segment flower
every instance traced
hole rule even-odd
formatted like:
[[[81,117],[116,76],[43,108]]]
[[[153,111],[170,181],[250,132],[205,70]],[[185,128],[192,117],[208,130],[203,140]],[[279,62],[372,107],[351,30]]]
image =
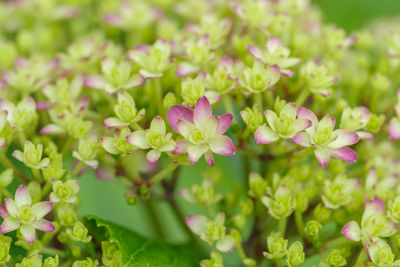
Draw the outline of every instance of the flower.
[[[265,64],[279,66],[281,74],[290,77],[291,77],[295,74],[287,68],[294,66],[299,63],[301,59],[295,58],[289,58],[290,50],[286,47],[284,47],[281,41],[278,37],[274,36],[270,36],[265,46],[265,50],[263,51],[259,48],[255,46],[248,46],[247,49],[249,52],[255,59],[260,61]]]
[[[266,251],[263,252],[264,257],[265,257],[271,260],[276,259],[276,260],[281,259],[285,256],[287,252],[287,248],[288,240],[284,239],[285,238],[280,237],[278,233],[273,233],[267,237],[267,240],[268,252]]]
[[[40,144],[36,146],[31,142],[27,140],[26,140],[24,144],[24,150],[23,152],[18,150],[16,150],[12,153],[13,157],[22,162],[27,166],[34,169],[40,169],[45,168],[49,166],[50,162],[49,158],[44,158],[42,159],[43,150],[43,146],[44,145]]]
[[[371,115],[369,111],[366,107],[357,107],[355,108],[345,107],[342,113],[340,127],[348,130],[355,131],[361,139],[370,140],[374,138],[372,134],[366,131],[359,131],[362,129],[367,126],[368,123],[370,119]]]
[[[170,108],[167,113],[167,116],[169,123],[174,130],[185,138],[176,142],[177,148],[172,152],[175,154],[179,154],[188,153],[189,159],[192,164],[196,163],[203,154],[207,162],[210,166],[214,166],[214,160],[213,153],[228,156],[235,154],[235,148],[230,138],[224,135],[231,123],[233,118],[233,114],[225,114],[221,116],[212,115],[212,112],[210,104],[207,98],[203,96],[198,99],[193,111],[185,106],[179,105],[175,105]]]
[[[254,93],[258,93],[262,92],[266,90],[273,90],[273,86],[279,81],[281,74],[280,69],[277,65],[267,66],[256,60],[253,64],[252,68],[248,67],[244,68],[243,73],[243,78],[239,80],[240,84],[246,89],[250,92]]]
[[[52,186],[53,190],[53,191],[50,195],[50,199],[53,203],[57,203],[61,201],[69,203],[73,203],[76,202],[77,198],[77,193],[79,192],[80,186],[79,182],[75,180],[68,180],[65,182],[59,181],[55,181]]]
[[[331,155],[344,161],[351,163],[356,162],[357,158],[356,152],[346,146],[348,146],[357,143],[359,140],[359,136],[353,131],[341,129],[334,130],[336,120],[333,116],[326,115],[319,121],[313,112],[303,107],[297,108],[297,117],[310,120],[312,122],[312,126],[306,129],[305,132],[298,132],[291,140],[292,142],[305,147],[316,147],[314,153],[322,167],[326,167],[330,159]]]
[[[398,101],[395,106],[394,108],[395,108],[396,117],[393,117],[390,121],[388,128],[388,132],[389,138],[394,139],[400,139],[400,87],[397,92],[398,97]]]
[[[166,133],[166,126],[164,120],[160,116],[156,116],[152,121],[149,129],[145,130],[139,130],[132,133],[126,136],[126,141],[131,144],[141,149],[151,149],[147,154],[147,161],[151,164],[157,162],[160,157],[162,152],[169,152],[175,150],[176,146],[175,142],[172,138],[172,133]]]
[[[270,110],[266,110],[264,114],[268,122],[269,126],[263,125],[257,128],[255,135],[255,141],[259,144],[266,144],[277,141],[281,138],[286,139],[293,138],[297,132],[304,130],[310,127],[313,123],[309,120],[304,118],[296,118],[297,107],[295,103],[287,103],[282,109],[279,114],[279,118],[274,111]]]
[[[0,226],[0,232],[2,234],[19,229],[23,237],[31,245],[35,240],[35,229],[37,229],[46,232],[54,232],[55,228],[53,224],[42,217],[48,214],[53,208],[55,203],[48,201],[39,202],[33,205],[32,204],[31,196],[28,190],[24,185],[20,185],[16,191],[15,196],[15,200],[8,198],[4,198],[5,206],[0,205],[0,215],[4,220]]]
[[[73,151],[72,156],[76,159],[82,162],[86,165],[91,167],[92,168],[96,169],[98,166],[99,162],[95,159],[97,154],[97,150],[98,144],[96,135],[88,135],[90,136],[83,137],[79,139],[79,142],[78,151]]]
[[[329,71],[330,71],[326,65],[318,65],[313,61],[309,61],[301,68],[301,74],[305,77],[306,81],[308,87],[311,92],[325,97],[329,97],[331,93],[331,86],[337,82],[337,77],[330,75]]]

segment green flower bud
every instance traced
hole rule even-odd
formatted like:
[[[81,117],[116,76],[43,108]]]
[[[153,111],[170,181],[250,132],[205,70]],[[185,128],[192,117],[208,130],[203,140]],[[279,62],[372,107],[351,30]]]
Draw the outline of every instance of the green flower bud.
[[[355,131],[361,129],[366,126],[369,120],[370,116],[369,110],[364,107],[360,107],[352,109],[348,107],[345,107],[342,113],[340,127],[344,129]]]
[[[85,121],[79,118],[73,117],[69,117],[66,122],[68,123],[66,124],[68,133],[71,137],[75,139],[79,139],[81,136],[85,136],[89,134],[90,131],[93,126],[93,122],[89,121]]]
[[[296,205],[295,210],[302,213],[308,208],[309,200],[309,192],[305,190],[301,191],[300,191],[295,194],[296,200]]]
[[[59,259],[57,254],[53,259],[53,257],[49,257],[45,259],[44,263],[44,267],[58,267],[59,265]]]
[[[98,265],[98,261],[96,260],[93,261],[91,258],[87,258],[86,260],[76,261],[72,264],[72,267],[97,267]]]
[[[24,152],[18,151],[19,150],[14,151],[12,155],[17,159],[20,161],[24,162],[25,165],[31,168],[36,169],[40,169],[45,168],[50,164],[50,160],[47,158],[42,158],[43,149],[43,145],[41,144],[40,144],[36,146],[31,142],[27,140],[26,140],[24,144]]]
[[[219,223],[216,221],[208,221],[206,225],[206,231],[203,233],[201,233],[201,239],[204,240],[210,244],[214,242],[215,241],[217,241],[224,237],[225,233],[225,229],[224,225]]]
[[[271,260],[276,259],[281,259],[285,256],[287,252],[287,248],[288,240],[284,239],[281,236],[280,238],[278,233],[276,233],[268,236],[267,240],[268,252],[263,252],[264,257],[265,257]]]
[[[203,80],[201,79],[197,79],[187,78],[182,81],[181,88],[181,95],[184,101],[188,104],[194,106],[199,98],[204,95],[205,91],[205,85]]]
[[[337,81],[337,78],[331,75],[330,71],[326,65],[318,65],[313,61],[308,61],[307,64],[302,67],[301,72],[302,76],[306,79],[307,86],[313,93],[321,95],[325,97],[329,96],[331,92],[331,88],[333,84]]]
[[[393,200],[389,200],[388,207],[389,207],[388,214],[390,217],[392,219],[398,223],[400,222],[400,196],[395,196],[397,197]]]
[[[376,242],[371,242],[368,246],[368,253],[372,262],[378,266],[387,267],[391,266],[394,266],[393,263],[395,255],[393,253],[390,246],[384,241],[382,239],[378,239],[374,241]]]
[[[18,52],[16,46],[11,42],[7,42],[3,40],[0,43],[0,58],[2,58],[2,62],[0,62],[0,70],[3,70],[11,68],[15,58],[16,58]]]
[[[345,258],[341,255],[341,251],[340,250],[334,249],[329,255],[327,259],[327,264],[328,262],[329,266],[343,266],[347,263]]]
[[[74,224],[77,220],[77,215],[75,211],[71,205],[66,203],[66,204],[59,205],[56,209],[55,209],[57,217],[61,225],[67,225],[69,226]]]
[[[196,65],[203,65],[207,63],[214,55],[211,51],[211,47],[210,45],[209,38],[205,37],[203,38],[202,38],[198,41],[192,40],[186,41],[185,46],[185,51],[187,56],[190,61]]]
[[[200,266],[203,267],[223,267],[223,258],[221,254],[217,251],[213,250],[211,252],[210,259],[203,260],[200,262]]]
[[[255,61],[252,68],[247,67],[243,70],[243,74],[242,85],[249,91],[255,93],[260,93],[270,88],[278,82],[280,78],[280,71],[279,67],[275,66],[268,67],[259,61]]]
[[[0,235],[0,263],[5,263],[9,261],[11,257],[9,254],[9,252],[12,240],[11,238],[3,235]]]
[[[66,228],[66,233],[70,239],[78,242],[87,243],[91,241],[92,237],[89,235],[88,234],[88,230],[80,221],[76,221],[72,229],[68,228],[67,230]]]
[[[312,221],[308,221],[305,227],[305,232],[313,239],[318,239],[318,237],[319,233],[322,228],[322,224],[319,222],[315,220],[310,220]]]
[[[134,123],[138,121],[144,117],[145,111],[146,110],[142,109],[138,112],[136,108],[136,105],[133,99],[129,93],[124,91],[120,91],[118,94],[118,104],[114,106],[114,111],[118,118],[122,123],[121,125],[127,124]],[[106,120],[105,124],[108,121]]]
[[[249,178],[249,195],[255,198],[259,198],[265,195],[267,190],[268,184],[268,182],[258,174],[253,172],[251,172]]]
[[[303,251],[303,244],[300,242],[299,241],[295,241],[289,248],[287,252],[287,263],[289,267],[292,267],[299,266],[304,262],[305,258],[305,254]]]
[[[256,265],[256,261],[253,259],[249,258],[245,258],[243,261],[244,266],[247,267],[255,267]]]
[[[239,214],[237,215],[236,215],[231,218],[233,222],[238,229],[242,230],[245,225],[246,221],[246,217],[244,215],[240,214]]]
[[[14,174],[12,169],[7,169],[0,173],[0,188],[4,188],[6,187],[12,182]]]
[[[169,92],[164,96],[163,103],[163,107],[165,110],[169,109],[169,108],[177,103],[177,100],[175,94],[171,92]]]
[[[42,174],[45,180],[49,182],[53,180],[58,180],[62,178],[66,170],[64,169],[63,168],[63,158],[62,154],[54,153],[53,153],[49,155],[50,161],[50,165],[46,168],[42,169]]]
[[[31,181],[27,186],[28,189],[32,198],[32,201],[33,203],[38,202],[41,200],[42,196],[42,189],[40,183],[36,181]]]
[[[55,181],[53,184],[53,191],[50,195],[50,200],[55,203],[61,202],[61,201],[69,203],[73,203],[77,201],[77,196],[76,196],[79,191],[79,187],[80,187],[79,183],[75,180],[68,180],[65,182],[59,181]]]
[[[383,92],[388,90],[391,86],[391,82],[388,77],[387,77],[380,73],[375,73],[371,78],[370,82],[373,89],[379,92]]]
[[[328,220],[329,219],[331,214],[331,210],[327,208],[321,203],[319,203],[316,207],[313,212],[313,214],[316,220],[320,222],[324,222]]]
[[[234,88],[235,88],[236,84],[235,80],[232,79],[229,75],[226,69],[222,68],[218,68],[211,74],[207,74],[207,82],[209,83],[210,87],[211,88],[222,94],[228,92]]]
[[[366,130],[371,132],[373,133],[377,133],[381,128],[385,120],[385,115],[381,114],[379,115],[371,113],[371,115],[367,125],[365,127]]]
[[[16,264],[15,266],[18,267],[27,267],[38,266],[42,266],[42,256],[40,255],[36,255],[29,258],[24,258],[21,262]]]
[[[132,146],[130,143],[126,142],[126,136],[130,134],[130,130],[127,128],[122,128],[118,135],[118,133],[116,133],[114,137],[103,137],[100,141],[102,146],[108,153],[113,154],[127,154],[131,152],[132,150]]]
[[[240,114],[243,120],[247,126],[250,130],[255,131],[258,127],[262,125],[264,120],[264,117],[259,108],[258,105],[254,104],[252,108],[246,107],[242,112],[241,110]]]
[[[252,213],[254,208],[254,204],[252,200],[251,199],[247,199],[245,200],[240,202],[240,208],[241,212],[244,216],[248,216]]]
[[[116,267],[121,265],[121,253],[117,245],[114,243],[107,241],[103,241],[101,242],[102,254],[102,261],[105,265],[106,266],[114,266]]]
[[[333,181],[329,180],[326,180],[322,188],[323,194],[321,198],[325,206],[332,209],[336,209],[342,206],[349,204],[353,199],[352,194],[359,184],[359,180],[355,179],[347,179],[347,177],[343,175],[338,175]]]
[[[36,112],[36,108],[35,101],[31,98],[24,98],[16,107],[16,114],[14,119],[14,123],[13,123],[16,127],[24,129],[33,128],[36,124],[38,118],[38,114]]]
[[[274,218],[279,219],[285,218],[289,216],[293,211],[296,205],[296,201],[293,195],[286,185],[282,183],[277,189],[273,195],[273,197],[261,196],[261,200],[264,205],[268,207],[270,213]]]

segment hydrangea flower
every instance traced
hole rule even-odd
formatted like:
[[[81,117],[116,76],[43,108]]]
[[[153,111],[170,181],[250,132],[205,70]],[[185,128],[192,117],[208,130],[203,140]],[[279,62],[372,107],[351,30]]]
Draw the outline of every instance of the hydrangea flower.
[[[294,74],[289,68],[299,63],[301,59],[295,58],[289,58],[290,50],[286,47],[284,47],[281,41],[278,37],[274,36],[270,36],[265,46],[265,50],[261,50],[261,49],[255,46],[248,46],[247,49],[254,58],[266,64],[279,66],[281,74],[290,77],[292,77]]]
[[[303,107],[297,108],[297,117],[299,118],[306,119],[312,122],[312,126],[306,129],[305,132],[298,132],[291,140],[292,142],[305,147],[315,147],[314,153],[322,167],[326,167],[330,159],[331,155],[344,161],[351,163],[356,162],[357,158],[356,152],[346,146],[348,146],[357,143],[359,139],[358,135],[353,131],[341,129],[334,130],[336,120],[333,116],[326,115],[319,121],[313,112]]]
[[[166,133],[166,126],[164,120],[160,116],[156,116],[152,121],[149,129],[136,131],[126,136],[126,140],[128,143],[133,145],[141,149],[151,149],[147,154],[147,159],[150,164],[157,162],[160,157],[162,152],[170,152],[175,150],[176,146],[175,142],[172,138],[172,133]]]
[[[263,92],[268,89],[268,90],[272,90],[274,85],[279,81],[281,74],[280,69],[277,65],[267,66],[260,62],[255,60],[252,67],[246,67],[243,71],[243,77],[239,81],[241,85],[251,93],[259,93]]]
[[[8,198],[4,198],[5,206],[0,205],[0,215],[4,220],[0,226],[0,232],[2,234],[19,229],[23,237],[31,245],[35,240],[35,229],[46,232],[54,232],[55,228],[53,224],[47,220],[42,218],[53,209],[55,203],[48,201],[39,202],[32,205],[32,201],[31,196],[26,186],[20,185],[16,191],[15,196],[15,200]]]
[[[330,74],[330,71],[326,65],[318,65],[313,61],[309,61],[301,68],[301,73],[306,80],[307,86],[309,90],[313,93],[320,95],[324,97],[329,97],[331,93],[331,86],[337,82],[338,78]]]
[[[176,142],[177,148],[172,152],[175,154],[179,154],[188,153],[189,159],[192,164],[196,163],[203,154],[207,162],[210,166],[214,166],[214,160],[213,153],[228,156],[235,154],[235,148],[231,140],[228,136],[222,135],[228,130],[233,118],[233,114],[225,114],[221,116],[212,115],[212,112],[210,104],[207,98],[203,96],[198,99],[193,110],[181,105],[175,105],[170,108],[167,113],[167,116],[169,123],[174,130],[185,138]]]
[[[374,138],[372,134],[366,131],[362,131],[367,125],[370,119],[371,115],[371,114],[367,108],[362,106],[362,107],[351,108],[349,107],[345,107],[342,113],[340,127],[348,130],[355,131],[361,139],[368,140],[370,140]]]
[[[400,87],[397,92],[398,97],[398,101],[395,105],[395,112],[396,116],[391,119],[388,128],[388,132],[389,138],[394,139],[400,139]]]
[[[36,146],[31,142],[27,139],[24,143],[24,150],[23,152],[18,150],[16,150],[12,153],[13,157],[22,162],[27,166],[34,169],[40,169],[45,168],[49,166],[50,162],[49,158],[44,158],[42,159],[43,150],[43,146],[44,145],[40,144]]]
[[[310,127],[313,123],[309,120],[304,118],[296,118],[297,114],[297,108],[295,103],[287,103],[282,109],[279,113],[279,117],[274,111],[270,110],[266,110],[264,114],[267,120],[269,126],[263,125],[257,128],[255,135],[255,139],[258,144],[266,144],[274,142],[280,139],[280,138],[287,139],[293,138],[297,133]]]

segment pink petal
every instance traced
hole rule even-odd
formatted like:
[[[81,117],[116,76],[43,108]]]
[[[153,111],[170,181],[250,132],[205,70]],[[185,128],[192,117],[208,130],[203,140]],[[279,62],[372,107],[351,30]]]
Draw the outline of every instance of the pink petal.
[[[346,162],[353,163],[355,163],[357,160],[357,155],[355,151],[347,147],[341,147],[343,148],[333,149],[331,151],[332,156],[333,156],[342,160]]]
[[[355,132],[348,130],[340,129],[333,132],[336,136],[335,140],[331,142],[328,146],[330,148],[339,148],[351,145],[357,143],[359,140],[359,136]]]
[[[195,125],[199,127],[201,127],[204,121],[206,121],[210,116],[211,118],[212,114],[211,106],[207,98],[208,97],[203,96],[198,99],[195,106],[193,114],[193,120]]]
[[[5,198],[4,201],[7,211],[11,216],[12,217],[17,217],[18,215],[18,209],[14,200],[9,198]]]
[[[353,221],[349,221],[342,229],[342,234],[348,239],[354,241],[360,241],[361,239],[361,230],[357,222]]]
[[[307,119],[311,121],[314,124],[318,122],[318,120],[314,113],[308,109],[303,107],[298,107],[297,110],[297,117],[300,118]]]
[[[47,135],[52,135],[61,134],[65,132],[65,129],[55,124],[48,124],[40,130],[40,134]]]
[[[205,153],[210,149],[205,145],[188,145],[187,147],[187,151],[189,159],[189,161],[193,164],[197,163],[198,161],[204,153]]]
[[[187,153],[187,147],[189,144],[189,142],[183,139],[176,142],[176,147],[174,151],[171,153],[176,154],[182,154]]]
[[[285,70],[281,69],[280,72],[281,70],[281,74],[285,76],[290,78],[294,76],[294,72],[286,69]]]
[[[28,190],[24,185],[20,185],[16,191],[15,196],[15,202],[17,206],[17,207],[21,207],[22,205],[26,205],[30,206],[32,202],[32,200],[30,194]]]
[[[0,216],[4,219],[8,217],[9,217],[9,215],[5,206],[0,204]]]
[[[274,36],[270,36],[267,42],[266,47],[270,53],[272,53],[279,47],[283,47],[283,45],[281,41],[278,37]]]
[[[374,196],[374,198],[366,203],[364,213],[369,213],[374,214],[381,213],[385,211],[385,205],[382,199],[376,196]]]
[[[44,202],[39,202],[33,205],[32,207],[32,211],[36,216],[37,220],[41,218],[50,212],[54,207],[54,203],[50,201],[42,201]]]
[[[318,161],[323,168],[325,168],[327,165],[330,159],[330,154],[328,150],[323,148],[317,148],[314,152],[315,155]]]
[[[261,61],[264,62],[264,57],[263,53],[260,48],[259,48],[255,46],[250,45],[246,47],[248,48],[247,49],[250,54],[256,59]]]
[[[208,221],[209,220],[205,217],[200,215],[190,215],[185,218],[185,221],[187,225],[194,233],[199,235],[204,232],[205,232],[207,228],[206,225]]]
[[[51,108],[51,103],[46,101],[38,101],[36,104],[36,110],[47,110]]]
[[[212,152],[216,153],[216,154],[228,156],[236,154],[235,153],[235,149],[234,145],[229,137],[222,135],[221,136],[217,136],[212,140],[209,142],[209,146]]]
[[[4,220],[0,226],[0,233],[2,234],[10,232],[16,230],[20,225],[20,224],[16,219],[9,217],[5,219]]]
[[[55,227],[51,222],[47,220],[42,218],[42,219],[35,221],[31,223],[34,227],[35,228],[41,231],[48,232],[53,232],[55,231]]]
[[[200,68],[199,67],[186,62],[182,62],[178,67],[176,71],[176,75],[180,77],[183,77],[194,73],[200,70]]]
[[[307,129],[312,126],[312,122],[310,120],[306,119],[304,119],[298,118],[294,123],[294,127],[297,132],[299,131],[303,131],[303,130]]]
[[[400,120],[397,118],[392,118],[389,124],[388,129],[388,134],[390,139],[400,139]]]
[[[311,140],[309,134],[305,132],[298,132],[290,141],[304,147],[310,147],[311,145]]]
[[[96,169],[95,174],[96,178],[100,180],[106,181],[110,181],[114,179],[115,177],[115,172],[114,168],[111,167],[103,164],[104,165],[101,165]]]
[[[279,135],[275,133],[272,129],[267,126],[263,125],[263,126],[258,127],[254,135],[256,143],[259,144],[268,144],[276,141],[279,139]]]
[[[112,118],[107,118],[104,122],[104,126],[109,129],[117,128],[126,126],[128,124],[124,122],[117,118],[111,117]]]
[[[358,131],[356,132],[360,139],[365,140],[373,140],[374,138],[374,137],[371,133],[364,131]]]
[[[123,19],[118,16],[114,14],[105,14],[103,17],[103,21],[110,25],[114,26],[119,28],[123,26]]]
[[[147,79],[153,79],[162,77],[163,74],[161,73],[154,73],[144,70],[140,70],[139,73],[140,77],[142,77],[144,82]],[[142,85],[145,83],[143,82],[141,83],[139,84]]]
[[[179,131],[177,127],[177,121],[179,120],[183,120],[188,122],[193,123],[193,111],[188,108],[181,105],[175,105],[171,107],[170,107],[167,112],[167,118],[170,125],[178,134],[179,132]]]
[[[23,225],[20,227],[20,231],[23,237],[29,244],[33,244],[35,240],[35,228],[33,226],[29,225]]]
[[[220,239],[216,244],[216,248],[221,251],[227,253],[231,252],[234,250],[235,246],[235,241],[233,237],[229,235],[228,235]]]
[[[105,88],[106,83],[102,77],[97,75],[92,75],[94,76],[90,76],[84,80],[84,86],[91,88],[97,89],[101,89]]]
[[[153,164],[157,162],[161,155],[161,152],[157,150],[153,149],[154,150],[150,150],[147,154],[146,157],[149,164]]]
[[[227,56],[223,56],[220,61],[219,63],[219,67],[225,68],[225,69],[229,70],[233,68],[233,59],[231,57]]]
[[[18,160],[23,162],[24,160],[24,156],[22,151],[16,150],[12,152],[12,156]]]
[[[131,144],[137,147],[142,149],[146,149],[150,148],[150,146],[147,141],[145,131],[141,130],[140,130],[132,133],[127,136],[126,137],[126,141]]]
[[[218,126],[216,134],[219,135],[220,135],[226,132],[231,124],[233,119],[233,115],[228,113],[229,114],[223,114],[222,116],[218,117]]]
[[[208,165],[212,167],[213,165],[214,167],[214,157],[212,151],[211,152],[210,150],[206,152],[204,156],[205,156],[206,161]]]

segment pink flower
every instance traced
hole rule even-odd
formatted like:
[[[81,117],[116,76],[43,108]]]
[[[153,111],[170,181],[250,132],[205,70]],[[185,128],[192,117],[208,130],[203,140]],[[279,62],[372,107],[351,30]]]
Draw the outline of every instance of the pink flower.
[[[203,154],[207,162],[210,166],[214,165],[213,153],[228,156],[235,154],[235,148],[230,138],[224,135],[231,123],[233,118],[233,114],[226,114],[219,116],[212,115],[212,112],[210,104],[207,98],[203,96],[198,99],[193,110],[181,105],[175,105],[170,108],[167,113],[168,120],[171,126],[178,134],[182,135],[184,139],[175,142],[177,146],[173,153],[178,154],[188,153],[189,159],[192,164],[196,163]]]
[[[348,146],[357,143],[359,140],[359,136],[353,131],[341,129],[334,130],[336,120],[334,117],[327,115],[319,121],[313,112],[303,107],[299,107],[297,110],[297,117],[300,118],[306,119],[312,122],[312,126],[306,129],[305,132],[298,132],[291,140],[292,142],[305,147],[310,147],[312,146],[316,148],[314,153],[322,167],[326,167],[330,159],[331,155],[344,161],[352,163],[356,162],[357,158],[356,152],[346,146]]]
[[[53,209],[55,203],[48,201],[40,202],[32,205],[32,201],[31,196],[28,190],[24,185],[20,185],[16,191],[15,196],[15,200],[8,198],[4,198],[5,206],[0,204],[0,216],[4,219],[0,227],[0,233],[2,234],[19,229],[23,237],[29,244],[33,244],[35,240],[35,229],[37,229],[46,232],[54,232],[55,228],[53,224],[47,220],[42,218]]]

